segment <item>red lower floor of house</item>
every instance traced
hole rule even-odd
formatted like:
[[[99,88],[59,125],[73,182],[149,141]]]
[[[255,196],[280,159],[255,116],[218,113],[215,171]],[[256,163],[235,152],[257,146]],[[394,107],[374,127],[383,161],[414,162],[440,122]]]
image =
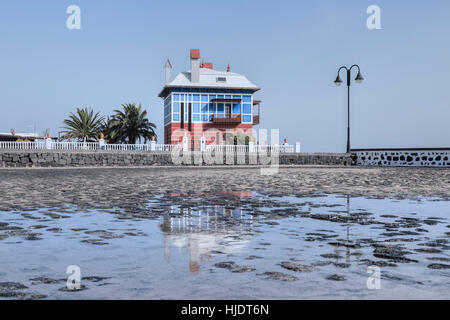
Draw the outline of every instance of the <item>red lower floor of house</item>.
[[[164,144],[181,144],[185,134],[190,142],[191,141],[200,140],[203,135],[204,135],[207,145],[212,144],[223,144],[227,133],[231,136],[235,136],[235,135],[243,137],[247,136],[252,137],[253,124],[237,124],[231,125],[223,124],[191,123],[190,129],[188,124],[184,123],[184,128],[181,128],[180,123],[170,123],[164,127]]]

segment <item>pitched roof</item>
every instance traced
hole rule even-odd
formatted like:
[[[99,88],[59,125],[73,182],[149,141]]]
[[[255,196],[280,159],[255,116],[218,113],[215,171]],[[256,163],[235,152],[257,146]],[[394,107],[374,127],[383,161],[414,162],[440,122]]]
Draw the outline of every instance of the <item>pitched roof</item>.
[[[191,74],[190,70],[180,73],[170,82],[166,85],[158,96],[162,97],[166,89],[171,88],[178,88],[182,87],[195,88],[210,88],[233,89],[246,89],[256,91],[258,91],[260,88],[252,83],[243,75],[237,73],[213,70],[208,68],[200,68],[200,77],[199,82],[191,82]]]

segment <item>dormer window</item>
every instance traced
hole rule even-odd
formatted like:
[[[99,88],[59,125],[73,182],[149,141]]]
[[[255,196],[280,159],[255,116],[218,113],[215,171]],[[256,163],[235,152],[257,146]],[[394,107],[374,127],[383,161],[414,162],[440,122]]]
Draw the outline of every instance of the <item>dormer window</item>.
[[[226,77],[217,77],[216,80],[218,82],[222,82],[222,83],[226,82]]]

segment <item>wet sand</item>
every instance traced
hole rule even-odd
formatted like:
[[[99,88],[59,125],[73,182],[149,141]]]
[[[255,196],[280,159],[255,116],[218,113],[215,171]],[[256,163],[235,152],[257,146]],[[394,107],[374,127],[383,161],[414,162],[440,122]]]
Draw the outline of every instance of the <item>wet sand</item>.
[[[209,193],[234,191],[238,192],[251,191],[275,196],[290,195],[300,196],[316,194],[344,194],[352,196],[408,198],[427,197],[450,198],[450,170],[433,168],[335,168],[306,167],[302,168],[280,168],[278,173],[273,175],[262,175],[259,168],[121,168],[59,169],[22,169],[0,170],[0,211],[51,207],[67,204],[85,207],[108,207],[139,203],[149,195],[156,194],[205,192]]]

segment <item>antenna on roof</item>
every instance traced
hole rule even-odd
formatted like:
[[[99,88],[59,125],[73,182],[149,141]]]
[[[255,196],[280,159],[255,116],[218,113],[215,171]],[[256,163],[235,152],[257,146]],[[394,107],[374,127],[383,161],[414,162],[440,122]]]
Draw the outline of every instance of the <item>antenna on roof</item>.
[[[169,59],[168,58],[164,66],[165,70],[165,82],[167,85],[170,81],[170,70],[172,67],[171,63]]]

